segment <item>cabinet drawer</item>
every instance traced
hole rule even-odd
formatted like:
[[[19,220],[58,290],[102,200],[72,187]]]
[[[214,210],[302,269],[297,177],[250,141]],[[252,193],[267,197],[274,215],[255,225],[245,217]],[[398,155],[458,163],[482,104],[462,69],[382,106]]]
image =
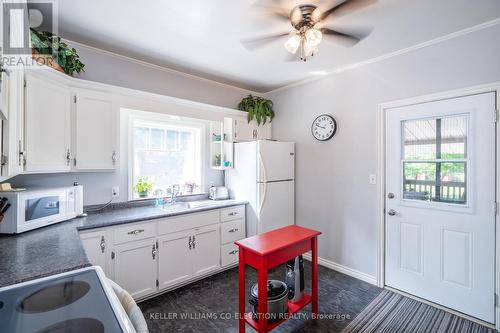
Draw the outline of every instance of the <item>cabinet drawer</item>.
[[[159,221],[158,226],[158,231],[160,236],[161,235],[181,231],[205,226],[218,223],[220,218],[218,210],[189,214],[173,217],[163,219]]]
[[[152,222],[148,222],[146,223],[129,225],[115,229],[114,234],[114,243],[117,244],[154,237],[156,236],[156,223]]]
[[[245,207],[243,204],[242,206],[228,207],[230,208],[221,209],[220,214],[220,218],[221,222],[229,221],[238,219],[246,217],[245,216]]]
[[[238,246],[232,243],[221,246],[221,265],[222,267],[237,263],[239,258],[238,247]]]
[[[221,224],[221,243],[224,244],[236,241],[245,238],[245,219],[241,219],[237,220],[231,221]]]

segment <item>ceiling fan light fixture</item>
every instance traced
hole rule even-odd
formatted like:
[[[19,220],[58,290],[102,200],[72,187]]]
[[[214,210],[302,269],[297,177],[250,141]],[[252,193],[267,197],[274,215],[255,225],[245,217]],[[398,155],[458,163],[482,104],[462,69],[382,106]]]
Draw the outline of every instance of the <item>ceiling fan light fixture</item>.
[[[305,34],[305,38],[308,45],[312,47],[315,47],[319,45],[322,39],[322,35],[321,31],[313,28],[309,29],[308,29]]]
[[[306,41],[305,41],[303,45],[303,54],[305,57],[309,57],[314,55],[314,54],[318,52],[318,48],[317,45],[312,45]]]
[[[297,51],[301,43],[301,39],[296,33],[295,35],[291,37],[285,42],[284,46],[288,52],[292,53],[290,54],[295,54]]]
[[[317,9],[316,7],[316,10],[315,8],[311,14],[311,19],[313,22],[317,22],[321,20],[322,13],[321,12],[318,7]]]

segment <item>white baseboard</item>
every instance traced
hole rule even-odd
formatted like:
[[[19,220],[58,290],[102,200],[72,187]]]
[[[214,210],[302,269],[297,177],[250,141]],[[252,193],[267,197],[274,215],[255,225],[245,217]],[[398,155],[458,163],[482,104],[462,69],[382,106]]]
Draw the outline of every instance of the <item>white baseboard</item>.
[[[340,264],[334,262],[320,257],[318,257],[318,264],[331,269],[358,279],[363,281],[377,286],[377,281],[376,277],[359,271]],[[310,252],[303,254],[304,259],[311,261],[311,256]]]

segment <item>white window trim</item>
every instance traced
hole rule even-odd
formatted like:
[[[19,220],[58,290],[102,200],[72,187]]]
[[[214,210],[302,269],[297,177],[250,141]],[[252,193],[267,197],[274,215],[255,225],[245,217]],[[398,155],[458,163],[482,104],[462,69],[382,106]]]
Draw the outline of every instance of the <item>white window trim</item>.
[[[201,167],[200,188],[204,190],[206,179],[206,168],[210,167],[206,164],[207,153],[208,148],[206,139],[208,122],[207,121],[184,117],[174,116],[166,114],[122,108],[122,111],[128,111],[129,114],[127,128],[127,137],[128,135],[127,146],[128,162],[127,166],[128,172],[127,191],[128,201],[138,201],[150,199],[152,198],[135,198],[133,189],[134,181],[134,134],[133,130],[135,122],[153,123],[158,122],[168,123],[170,125],[178,125],[181,127],[199,127],[201,130],[200,136],[201,152]]]

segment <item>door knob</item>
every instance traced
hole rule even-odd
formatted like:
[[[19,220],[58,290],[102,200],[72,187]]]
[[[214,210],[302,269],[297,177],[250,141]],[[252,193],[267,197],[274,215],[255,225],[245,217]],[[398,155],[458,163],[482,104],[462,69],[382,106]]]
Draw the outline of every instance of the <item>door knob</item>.
[[[391,193],[387,193],[389,194],[387,195],[389,199],[393,199],[395,197],[394,193],[390,192]]]
[[[388,215],[391,216],[395,216],[396,215],[396,211],[394,209],[390,209],[388,212]]]

